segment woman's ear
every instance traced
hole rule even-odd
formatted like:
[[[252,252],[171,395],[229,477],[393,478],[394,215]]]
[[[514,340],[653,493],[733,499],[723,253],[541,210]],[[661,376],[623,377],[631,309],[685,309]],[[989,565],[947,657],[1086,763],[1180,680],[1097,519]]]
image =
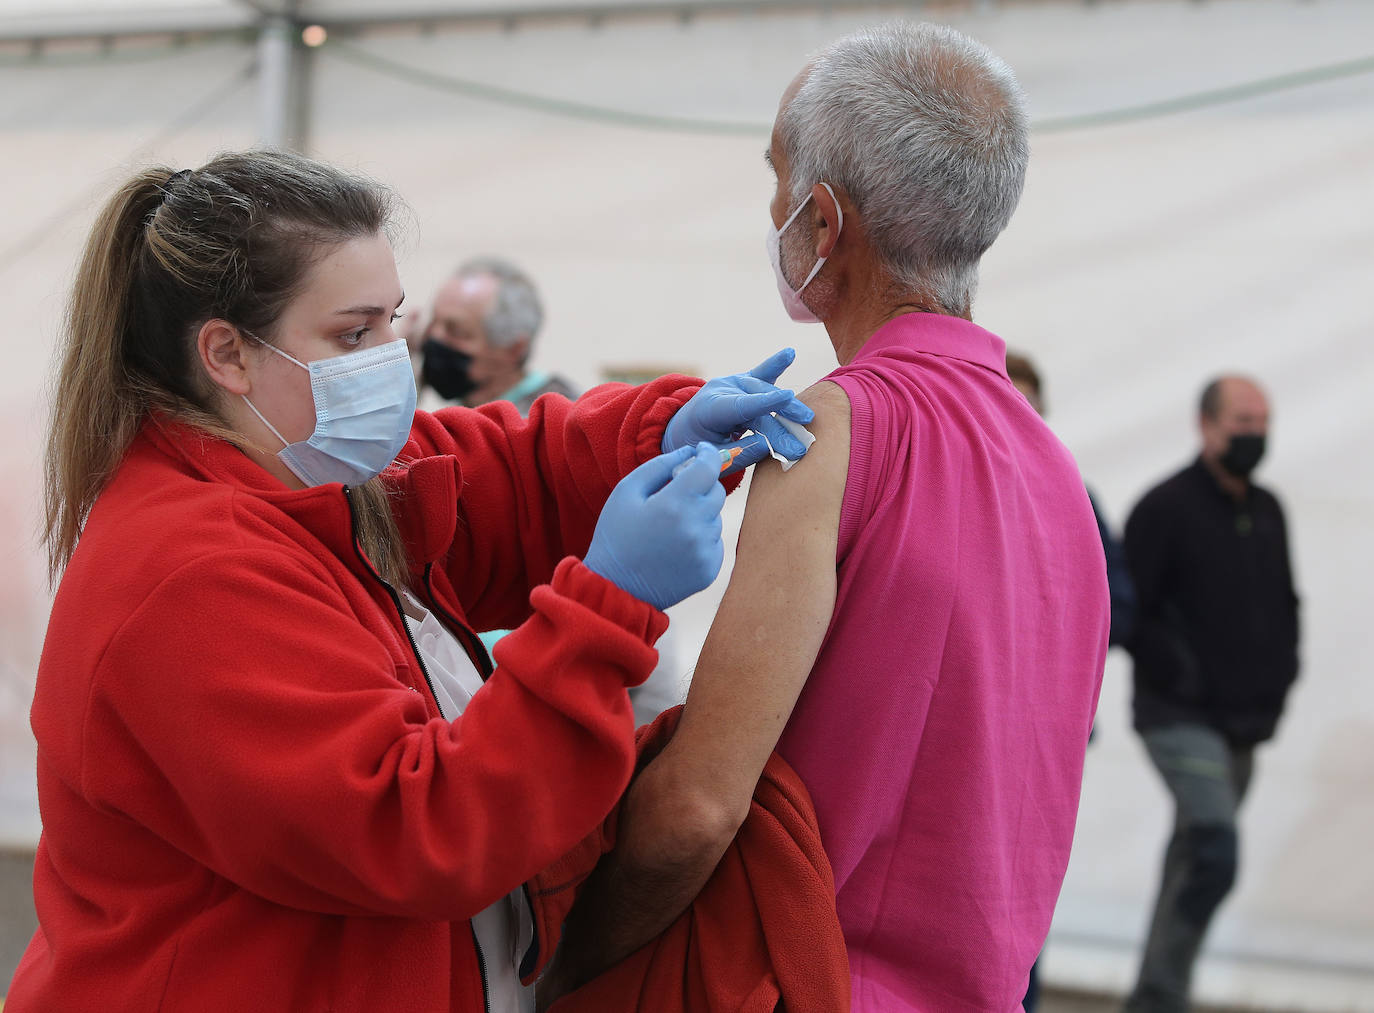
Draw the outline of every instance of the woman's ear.
[[[203,324],[197,336],[196,346],[200,365],[214,384],[232,395],[245,395],[251,392],[252,386],[248,371],[248,352],[246,339],[238,328],[222,319],[214,318]]]

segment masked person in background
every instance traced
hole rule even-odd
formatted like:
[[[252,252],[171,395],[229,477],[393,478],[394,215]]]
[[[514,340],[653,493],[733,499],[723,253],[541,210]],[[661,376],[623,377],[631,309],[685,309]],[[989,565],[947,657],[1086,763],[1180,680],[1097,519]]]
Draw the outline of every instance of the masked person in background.
[[[474,407],[496,399],[513,402],[521,415],[527,415],[537,397],[550,392],[573,397],[573,387],[561,377],[529,367],[533,344],[543,321],[543,310],[537,290],[526,274],[510,263],[490,256],[467,261],[436,293],[430,319],[418,336],[420,340],[421,382],[446,402],[459,402]]]
[[[1138,620],[1130,648],[1134,661],[1134,724],[1175,803],[1175,823],[1164,861],[1161,885],[1144,950],[1138,982],[1124,1009],[1130,1013],[1182,1013],[1188,1009],[1192,969],[1213,913],[1234,885],[1238,867],[1237,810],[1251,779],[1254,747],[1273,735],[1298,668],[1298,612],[1283,513],[1276,497],[1250,479],[1265,450],[1270,410],[1263,391],[1250,379],[1226,375],[1206,385],[1198,410],[1202,449],[1196,461],[1149,491],[1130,513],[1124,532],[1125,551],[1138,596]]]
[[[99,216],[78,269],[57,380],[48,449],[46,540],[56,593],[32,705],[43,829],[33,877],[39,926],[8,991],[9,1011],[450,1010],[515,1012],[532,1004],[518,977],[548,957],[531,951],[526,881],[603,819],[629,779],[634,759],[628,687],[650,673],[666,607],[708,585],[722,564],[720,452],[705,442],[811,412],[771,385],[791,353],[779,353],[754,372],[707,382],[669,376],[639,388],[608,384],[576,401],[545,397],[525,420],[508,403],[416,414],[413,372],[393,326],[403,297],[387,232],[390,197],[381,187],[296,155],[224,154],[196,171],[147,170],[126,181]],[[475,631],[511,626],[493,667]]]
[[[522,416],[528,415],[539,397],[551,393],[574,398],[575,390],[566,379],[528,365],[545,315],[538,291],[529,276],[510,262],[486,255],[466,262],[437,290],[428,318],[410,332],[411,353],[419,355],[420,404],[462,403],[472,408],[496,400],[510,401]],[[675,645],[679,635],[671,625],[656,645],[661,659],[651,676],[630,690],[637,723],[648,722],[661,710],[679,701],[683,672]],[[508,630],[483,631],[483,644],[491,651]]]

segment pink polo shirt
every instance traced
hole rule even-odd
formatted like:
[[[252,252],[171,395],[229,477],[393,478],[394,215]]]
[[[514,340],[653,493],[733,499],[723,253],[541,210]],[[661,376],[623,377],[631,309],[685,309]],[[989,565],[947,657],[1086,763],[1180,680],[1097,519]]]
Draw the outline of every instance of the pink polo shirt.
[[[880,327],[853,361],[828,376],[845,390],[852,404],[851,454],[839,530],[837,603],[827,638],[778,748],[811,791],[835,877],[839,916],[849,950],[855,1012],[1008,1013],[1019,1009],[1030,968],[1044,942],[1070,853],[1086,747],[1107,648],[1109,603],[1103,551],[1092,511],[1074,460],[1006,377],[1003,341],[968,321],[930,314],[909,314]]]

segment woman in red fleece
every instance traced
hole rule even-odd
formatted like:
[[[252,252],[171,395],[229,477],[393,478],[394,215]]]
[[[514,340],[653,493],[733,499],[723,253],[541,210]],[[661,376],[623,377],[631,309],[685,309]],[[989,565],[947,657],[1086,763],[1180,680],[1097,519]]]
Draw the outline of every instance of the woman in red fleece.
[[[711,582],[721,562],[717,450],[696,443],[806,410],[771,384],[789,356],[708,384],[670,376],[643,387],[601,386],[575,402],[549,395],[524,419],[507,403],[415,415],[411,365],[392,327],[402,295],[388,238],[385,191],[297,155],[250,153],[221,156],[197,171],[147,170],[124,184],[98,220],[76,277],[49,441],[46,538],[53,575],[60,576],[32,708],[44,829],[35,869],[38,930],[9,988],[8,1011],[517,1011],[530,1000],[522,986],[547,955],[532,951],[523,883],[583,838],[616,803],[635,762],[627,690],[650,673],[666,607]],[[473,631],[516,627],[489,661]]]

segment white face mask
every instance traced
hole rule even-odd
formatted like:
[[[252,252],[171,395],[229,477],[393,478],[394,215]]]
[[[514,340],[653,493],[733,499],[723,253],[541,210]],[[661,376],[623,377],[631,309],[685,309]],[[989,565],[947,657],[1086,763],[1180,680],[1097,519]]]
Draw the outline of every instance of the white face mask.
[[[820,257],[799,287],[794,290],[783,273],[780,257],[780,243],[782,234],[793,224],[812,197],[810,192],[780,228],[769,227],[766,243],[777,286],[783,305],[791,319],[797,322],[820,322],[818,318],[802,300],[800,294],[820,271],[827,258]],[[843,213],[830,185],[822,181],[822,185],[834,200],[837,214],[837,236],[843,225]]]
[[[277,457],[308,487],[336,482],[355,487],[373,478],[393,462],[409,437],[416,406],[416,388],[407,346],[403,339],[305,364],[265,341],[266,347],[309,372],[317,426],[306,441],[289,444],[245,395],[249,408],[284,445]]]

